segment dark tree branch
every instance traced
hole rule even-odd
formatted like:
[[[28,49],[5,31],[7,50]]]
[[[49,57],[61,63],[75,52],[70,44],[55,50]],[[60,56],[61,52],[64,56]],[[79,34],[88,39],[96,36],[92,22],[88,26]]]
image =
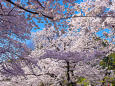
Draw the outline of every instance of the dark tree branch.
[[[16,4],[10,0],[5,0],[8,2],[21,9],[25,11],[33,14],[40,14],[41,13],[43,17],[44,16],[45,17],[53,20],[53,17],[48,16],[43,14],[43,13],[40,12],[38,13],[39,12],[34,12],[24,8],[21,6],[17,4]]]
[[[13,7],[8,13],[8,15],[12,12],[15,7]]]
[[[37,0],[38,4],[44,9],[46,8],[41,4],[39,0]]]
[[[8,2],[19,8],[24,10],[30,13],[35,14],[40,14],[38,12],[34,12],[24,8],[17,4],[16,4],[10,0],[5,0]]]
[[[53,20],[54,18],[43,14],[44,13],[41,13],[42,15],[43,16],[49,19]]]
[[[70,69],[70,65],[69,61],[66,61],[67,65],[67,79],[69,84],[70,82],[70,73],[69,75]]]
[[[74,17],[69,16],[71,17],[66,17],[58,19],[56,20],[61,20],[66,19],[79,17],[96,17],[94,18],[99,17],[101,18],[104,17],[106,18],[107,17],[111,17],[115,18],[115,16],[72,16]]]
[[[2,7],[2,4],[0,2],[0,8],[2,11],[4,15],[5,13]]]
[[[16,15],[4,14],[0,14],[0,16],[9,16],[16,17]]]
[[[24,8],[25,7],[19,6],[21,5],[16,4],[10,0],[5,0],[8,2],[21,9],[27,12],[34,14],[40,14],[45,17],[47,18],[55,21],[60,20],[71,18],[82,17],[101,17],[99,18],[106,17],[115,17],[115,16],[82,16],[84,15],[80,16],[75,16],[71,17],[73,16],[67,17],[65,17],[54,20],[54,17],[49,16],[44,14],[40,12],[34,12]],[[42,8],[44,8],[41,3],[37,0],[37,1]]]

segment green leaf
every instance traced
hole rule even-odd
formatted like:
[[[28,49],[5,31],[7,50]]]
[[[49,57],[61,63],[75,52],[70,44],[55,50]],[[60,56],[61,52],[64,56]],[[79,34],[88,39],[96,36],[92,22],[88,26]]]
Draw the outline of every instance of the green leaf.
[[[79,77],[77,81],[78,84],[83,84],[83,86],[88,86],[89,85],[89,81],[85,78],[83,77]]]
[[[87,79],[83,77],[79,77],[78,81],[76,82],[81,83]]]
[[[102,45],[105,47],[108,45],[104,42],[102,42]]]
[[[108,67],[109,70],[115,70],[115,53],[112,53],[106,57],[103,57],[105,58],[101,61],[100,62],[100,66],[104,67],[102,68]]]

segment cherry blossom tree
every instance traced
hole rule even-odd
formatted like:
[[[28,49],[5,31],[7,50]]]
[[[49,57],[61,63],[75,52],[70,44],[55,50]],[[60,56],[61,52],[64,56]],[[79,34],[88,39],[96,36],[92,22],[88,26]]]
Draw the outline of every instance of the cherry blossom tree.
[[[86,64],[91,61],[98,59],[99,59],[98,64],[100,60],[101,60],[110,53],[115,51],[114,43],[115,27],[115,20],[114,22],[115,14],[115,4],[114,0],[103,0],[105,1],[99,0],[85,0],[79,4],[80,3],[76,3],[75,4],[76,0],[63,0],[63,3],[59,2],[62,0],[59,1],[55,0],[47,0],[43,1],[35,0],[29,0],[22,2],[22,0],[15,1],[11,0],[2,0],[9,2],[6,4],[11,5],[13,5],[18,8],[19,12],[19,8],[23,14],[28,12],[27,17],[27,18],[35,27],[39,28],[39,26],[32,20],[33,18],[37,19],[38,23],[42,23],[42,21],[45,25],[45,28],[41,31],[36,33],[34,37],[34,42],[36,49],[31,53],[30,57],[33,58],[37,59],[52,58],[60,60],[65,60],[67,65],[67,76],[68,84],[72,84],[70,73],[70,67],[71,61],[80,62],[80,61]],[[106,38],[105,39],[109,38],[110,41],[107,42],[106,40],[102,39],[99,37],[97,37],[96,33],[106,28],[107,28],[111,31],[108,33],[104,32],[102,36]],[[24,23],[23,22],[22,27]]]
[[[106,16],[106,18],[113,17],[114,17],[114,0],[108,0],[104,1],[98,0],[82,0],[84,1],[79,4],[76,0],[62,0],[64,1],[58,0],[60,1],[52,0],[41,1],[39,0],[30,0],[24,1],[18,0],[18,1],[16,0],[15,2],[11,0],[5,0],[11,4],[12,4],[17,7],[21,9],[25,12],[29,12],[31,14],[28,14],[28,20],[31,20],[33,18],[38,19],[36,20],[40,23],[44,22],[46,26],[47,27],[52,25],[53,23],[54,25],[56,30],[59,29],[63,29],[67,27],[67,23],[69,23],[65,20],[72,17],[96,17],[100,18],[105,19]],[[80,12],[80,15],[75,15],[74,16],[75,12]],[[106,12],[105,13],[106,8],[110,8],[110,11]],[[36,27],[40,27],[33,21],[32,20],[33,25],[34,23]],[[99,4],[100,3],[102,4]],[[46,21],[43,21],[44,20]]]
[[[28,51],[26,45],[25,46],[24,41],[30,37],[31,25],[29,25],[25,18],[24,14],[21,14],[21,11],[15,9],[15,7],[5,5],[5,1],[4,4],[1,0],[0,3],[0,58],[1,56],[0,60],[2,61],[10,59],[14,59],[19,57],[23,57],[28,54]]]
[[[1,75],[5,75],[6,74],[8,76],[14,75],[15,76],[19,75],[23,75],[24,73],[22,69],[20,68],[22,68],[21,64],[23,63],[19,62],[21,63],[16,62],[18,63],[15,62],[17,58],[23,59],[25,57],[29,55],[30,51],[27,47],[25,43],[26,40],[30,39],[30,34],[31,34],[30,32],[32,27],[28,22],[21,10],[17,10],[17,8],[8,4],[7,3],[7,2],[0,0],[0,67],[1,65],[0,71]],[[9,64],[5,64],[8,62],[9,62]],[[28,61],[27,59],[25,62],[25,64],[27,60]]]
[[[34,42],[35,42],[36,49],[42,49],[46,50],[46,52],[42,57],[41,55],[42,60],[44,58],[53,58],[62,60],[66,60],[68,66],[70,60],[73,60],[77,62],[81,61],[86,62],[96,59],[102,60],[103,58],[104,57],[111,53],[115,51],[114,42],[114,23],[115,23],[113,19],[114,19],[114,6],[107,3],[112,3],[113,2],[110,1],[103,2],[99,1],[85,1],[87,2],[83,2],[80,4],[75,4],[75,10],[77,7],[78,13],[81,8],[84,11],[80,13],[73,15],[73,17],[67,21],[71,21],[67,24],[71,27],[69,27],[67,32],[62,35],[58,36],[55,34],[53,33],[57,33],[54,31],[56,30],[51,27],[48,29],[45,28],[44,30],[36,33]],[[97,37],[96,33],[106,28],[110,29],[110,33],[103,33],[103,37],[105,37],[105,39],[101,39],[100,37]],[[101,6],[103,5],[94,5],[98,3],[104,3],[104,7]],[[62,30],[58,31],[58,34],[62,34]],[[69,48],[65,50],[65,46],[66,48],[69,43]],[[107,8],[110,8],[110,10],[106,12],[105,12]],[[112,41],[109,41],[107,43],[107,38]],[[68,81],[70,80],[69,77],[70,78],[68,74]],[[68,38],[70,37],[74,37],[72,39]],[[65,41],[63,38],[67,39],[66,40],[66,43]],[[36,50],[34,54],[38,52]],[[88,6],[83,6],[85,4]],[[53,49],[55,50],[50,50]],[[89,12],[88,10],[89,8]],[[84,16],[83,14],[84,12]],[[82,17],[79,17],[80,16]]]
[[[32,57],[35,58],[41,59],[50,58],[62,60],[65,60],[67,65],[67,79],[70,85],[71,82],[72,84],[70,74],[71,74],[70,70],[71,70],[75,71],[73,70],[77,70],[78,69],[74,69],[75,66],[72,67],[74,68],[72,70],[71,68],[70,66],[73,65],[73,61],[76,63],[83,62],[85,64],[84,66],[88,63],[90,63],[91,64],[87,66],[98,65],[100,61],[101,59],[102,61],[103,57],[104,57],[110,53],[109,51],[113,52],[114,48],[113,46],[109,45],[109,43],[93,34],[92,33],[92,38],[89,34],[91,33],[87,33],[87,35],[84,30],[83,30],[79,32],[69,32],[61,36],[57,37],[55,33],[53,32],[55,31],[53,27],[48,28],[50,29],[45,29],[44,27],[44,30],[37,32],[32,35],[34,35],[33,38],[35,46],[36,47],[34,51],[32,51]],[[101,79],[99,78],[97,78],[97,81],[101,80],[104,76],[102,73],[99,77],[101,77]],[[87,79],[94,81],[89,74],[90,78]],[[90,73],[92,69],[93,68],[87,70],[89,70]],[[85,77],[89,77],[88,76],[84,74]],[[78,71],[76,71],[76,72],[79,76]],[[96,63],[93,61],[97,60]],[[84,75],[81,72],[82,76]],[[97,77],[97,74],[94,76]],[[79,67],[80,66],[76,67],[79,68]],[[61,35],[61,30],[60,33]],[[84,68],[83,70],[85,71]],[[95,71],[97,70],[96,68]],[[105,73],[104,71],[103,73]],[[76,76],[75,74],[74,76]],[[93,69],[94,71],[94,68]]]

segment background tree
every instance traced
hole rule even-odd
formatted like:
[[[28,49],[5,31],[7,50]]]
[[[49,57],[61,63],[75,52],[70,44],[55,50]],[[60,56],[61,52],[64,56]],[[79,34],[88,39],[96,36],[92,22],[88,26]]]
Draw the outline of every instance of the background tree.
[[[90,64],[87,66],[91,66],[89,68],[91,67],[91,69],[86,70],[92,71],[92,67],[94,65],[99,66],[99,62],[109,53],[111,53],[107,51],[111,51],[109,49],[108,43],[100,38],[95,36],[96,35],[92,35],[92,38],[89,39],[89,35],[86,35],[85,31],[83,31],[83,30],[75,34],[75,32],[71,33],[69,32],[63,35],[64,36],[57,37],[54,31],[53,27],[50,28],[46,30],[44,27],[44,30],[34,33],[34,38],[33,38],[35,46],[35,50],[33,51],[32,52],[31,57],[39,59],[51,58],[61,60],[65,60],[67,67],[67,79],[70,85],[71,82],[72,84],[71,79],[72,79],[71,75],[72,73],[74,77],[75,75],[71,71],[78,70],[76,69],[80,67],[78,66],[75,70],[75,66],[71,66],[71,65],[75,65],[76,63],[83,62],[85,64],[84,67],[86,64]],[[93,82],[94,82],[101,80],[98,78],[94,81],[91,77],[87,78]],[[104,73],[99,76],[102,79]],[[79,76],[81,74],[76,71],[76,72]],[[89,76],[84,74],[85,77],[87,77]],[[97,74],[94,76],[92,77],[97,77]],[[97,70],[96,67],[93,69]],[[83,78],[83,74],[81,72],[82,76]],[[103,45],[106,44],[106,46]],[[86,33],[89,34],[91,33]],[[94,61],[97,60],[96,62]],[[72,62],[74,61],[75,63]],[[61,31],[60,32],[61,34]],[[74,68],[71,68],[72,67]]]
[[[114,10],[111,9],[112,8],[115,7],[110,5],[112,4],[108,4],[106,3],[110,1],[106,1],[103,8],[102,5],[94,5],[98,3],[104,3],[99,1],[91,2],[87,1],[80,4],[75,4],[75,9],[76,7],[78,11],[78,13],[80,9],[84,10],[80,13],[78,14],[76,14],[70,19],[67,21],[71,21],[67,24],[70,26],[64,34],[59,36],[55,35],[52,34],[54,34],[52,27],[48,29],[43,29],[45,30],[35,34],[35,42],[34,40],[36,47],[37,50],[37,46],[42,45],[42,49],[45,49],[47,52],[40,58],[54,58],[63,60],[69,61],[72,59],[73,59],[78,62],[82,60],[83,61],[87,62],[92,60],[95,59],[101,59],[112,52],[114,52],[114,31],[114,23],[111,24],[110,22],[114,22],[115,21],[110,19],[114,19]],[[110,33],[105,32],[102,37],[97,37],[97,32],[98,32],[105,29],[107,26],[109,30],[110,28]],[[71,42],[73,44],[70,44],[68,49],[64,49],[65,45],[64,47],[65,41],[64,43],[63,36],[67,41],[67,38],[72,37],[71,41],[69,40],[66,42],[67,44]],[[60,34],[64,31],[62,30],[61,30],[57,32]],[[57,50],[52,51],[49,49],[53,48]],[[87,5],[86,8],[82,6],[85,4]],[[109,8],[110,8],[106,13],[105,11]],[[109,42],[107,42],[107,38],[109,38]],[[109,25],[111,26],[106,25],[107,23],[112,25]],[[103,38],[104,38],[104,36],[106,40],[100,38]],[[59,46],[52,46],[54,45],[58,45]],[[94,11],[98,10],[97,11],[97,12]],[[89,11],[87,10],[90,9]],[[69,51],[68,53],[66,52]],[[50,30],[51,28],[52,30]],[[60,48],[61,46],[61,50]],[[75,59],[74,57],[75,55]],[[80,8],[77,8],[78,7]],[[82,17],[79,17],[80,16]],[[38,39],[40,40],[37,40]],[[37,54],[37,51],[36,52]],[[72,53],[73,52],[75,53]],[[77,56],[78,55],[80,56]]]

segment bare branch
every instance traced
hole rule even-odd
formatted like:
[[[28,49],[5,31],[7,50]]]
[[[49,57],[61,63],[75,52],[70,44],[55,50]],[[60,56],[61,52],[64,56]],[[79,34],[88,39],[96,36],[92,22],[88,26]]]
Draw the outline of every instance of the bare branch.
[[[39,0],[37,0],[38,4],[44,9],[46,8],[41,4]]]
[[[8,13],[8,15],[12,12],[15,7],[13,7]]]
[[[10,0],[5,0],[8,2],[21,9],[25,10],[27,12],[34,14],[43,14],[41,15],[49,19],[56,21],[59,20],[67,19],[71,18],[82,17],[115,17],[115,16],[82,16],[84,15],[80,16],[75,16],[71,17],[73,16],[61,18],[60,19],[56,19],[54,20],[54,18],[54,17],[49,16],[42,13],[40,12],[42,11],[38,12],[34,12],[22,7],[23,6],[19,6],[21,5],[16,4]],[[37,0],[37,1],[42,8],[44,8],[41,3]]]
[[[54,18],[49,16],[42,14],[44,13],[39,12],[34,12],[24,8],[17,4],[16,4],[10,0],[5,0],[8,2],[21,9],[27,12],[34,14],[40,14],[41,13],[42,15],[43,16],[50,19],[52,19]]]

